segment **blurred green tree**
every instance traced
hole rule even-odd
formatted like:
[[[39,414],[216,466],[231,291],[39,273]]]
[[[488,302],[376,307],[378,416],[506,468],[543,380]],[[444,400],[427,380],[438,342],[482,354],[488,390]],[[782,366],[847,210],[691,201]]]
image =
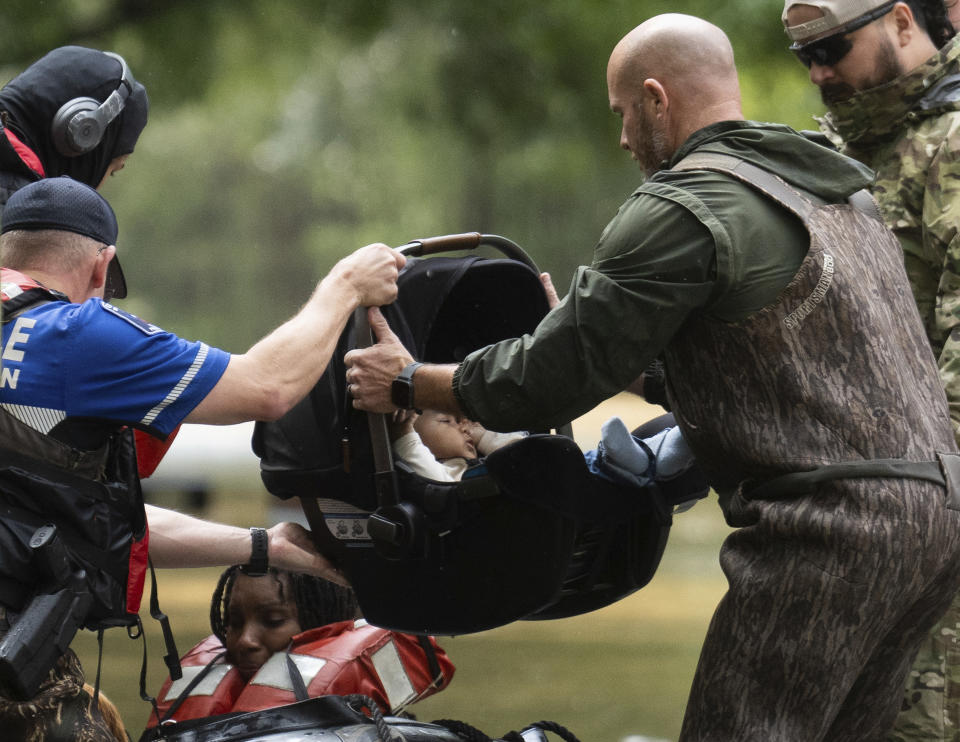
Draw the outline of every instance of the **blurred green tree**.
[[[341,255],[371,240],[398,244],[417,237],[460,231],[497,232],[520,242],[563,288],[576,265],[587,261],[599,231],[641,177],[617,143],[620,122],[606,108],[605,69],[609,50],[628,29],[656,13],[681,11],[703,16],[728,31],[737,53],[747,116],[805,127],[819,104],[799,65],[786,53],[778,0],[689,0],[681,7],[660,0],[430,1],[206,0],[202,3],[138,0],[7,0],[0,12],[0,77],[7,79],[52,47],[72,42],[121,52],[151,96],[151,120],[127,169],[104,189],[121,219],[121,249],[133,290],[126,306],[165,327],[239,352],[295,310],[318,279]]]

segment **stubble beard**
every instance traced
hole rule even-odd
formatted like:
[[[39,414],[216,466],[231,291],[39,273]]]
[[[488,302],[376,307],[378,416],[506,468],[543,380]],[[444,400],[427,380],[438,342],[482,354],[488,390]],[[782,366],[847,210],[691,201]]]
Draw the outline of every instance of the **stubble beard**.
[[[828,106],[845,101],[857,93],[885,84],[902,75],[904,71],[891,42],[887,38],[883,38],[874,59],[874,74],[865,80],[858,89],[847,83],[824,84],[820,89],[820,96],[823,103]]]
[[[640,134],[641,150],[638,154],[637,160],[646,177],[650,177],[661,169],[669,158],[670,154],[666,133],[661,127],[656,126],[654,122],[647,121],[645,117],[640,120]]]

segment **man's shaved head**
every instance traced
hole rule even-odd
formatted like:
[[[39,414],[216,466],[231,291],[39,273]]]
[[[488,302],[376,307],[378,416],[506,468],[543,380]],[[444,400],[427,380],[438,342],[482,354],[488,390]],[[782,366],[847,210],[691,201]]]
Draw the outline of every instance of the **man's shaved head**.
[[[629,32],[616,46],[611,57],[611,65],[615,60],[621,65],[623,73],[630,76],[638,85],[648,78],[657,79],[669,87],[686,89],[696,94],[713,93],[714,97],[728,98],[732,95],[738,96],[739,88],[732,47],[725,33],[718,27],[700,18],[681,14],[664,14],[650,19]]]
[[[682,14],[665,14],[651,18],[628,33],[615,47],[608,62],[607,77],[611,108],[625,119],[621,145],[632,152],[646,170],[651,170],[642,150],[647,146],[639,135],[650,133],[640,130],[628,131],[629,117],[633,115],[659,139],[654,151],[645,155],[669,156],[694,131],[717,121],[742,119],[739,85],[732,47],[725,33],[718,27],[702,19]]]

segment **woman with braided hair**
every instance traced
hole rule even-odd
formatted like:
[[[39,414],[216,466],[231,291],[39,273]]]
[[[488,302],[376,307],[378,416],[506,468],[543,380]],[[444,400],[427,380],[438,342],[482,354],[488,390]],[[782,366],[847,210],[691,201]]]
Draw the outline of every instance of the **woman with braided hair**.
[[[228,659],[248,681],[274,653],[286,650],[293,636],[309,629],[361,618],[360,610],[352,590],[323,579],[300,573],[281,571],[271,567],[264,576],[248,576],[240,565],[233,565],[221,574],[211,602],[210,623],[213,633],[226,649]]]
[[[271,568],[256,576],[245,567],[236,564],[223,572],[213,593],[210,616],[212,634],[182,657],[183,677],[175,683],[168,678],[158,697],[157,713],[151,717],[148,728],[167,720],[181,721],[240,711],[256,711],[323,695],[366,695],[386,714],[398,714],[407,706],[448,686],[455,666],[433,638],[398,633],[371,626],[363,618],[352,590],[320,578]]]

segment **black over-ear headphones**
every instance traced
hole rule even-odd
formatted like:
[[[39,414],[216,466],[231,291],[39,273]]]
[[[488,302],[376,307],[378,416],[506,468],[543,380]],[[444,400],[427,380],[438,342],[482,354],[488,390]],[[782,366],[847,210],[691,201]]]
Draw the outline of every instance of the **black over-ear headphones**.
[[[133,88],[131,74],[125,61],[120,55],[110,52],[102,52],[118,61],[122,67],[120,84],[107,98],[102,104],[92,97],[77,97],[63,104],[53,118],[51,132],[53,141],[59,153],[66,157],[74,157],[88,153],[99,144],[109,123],[120,114]]]

